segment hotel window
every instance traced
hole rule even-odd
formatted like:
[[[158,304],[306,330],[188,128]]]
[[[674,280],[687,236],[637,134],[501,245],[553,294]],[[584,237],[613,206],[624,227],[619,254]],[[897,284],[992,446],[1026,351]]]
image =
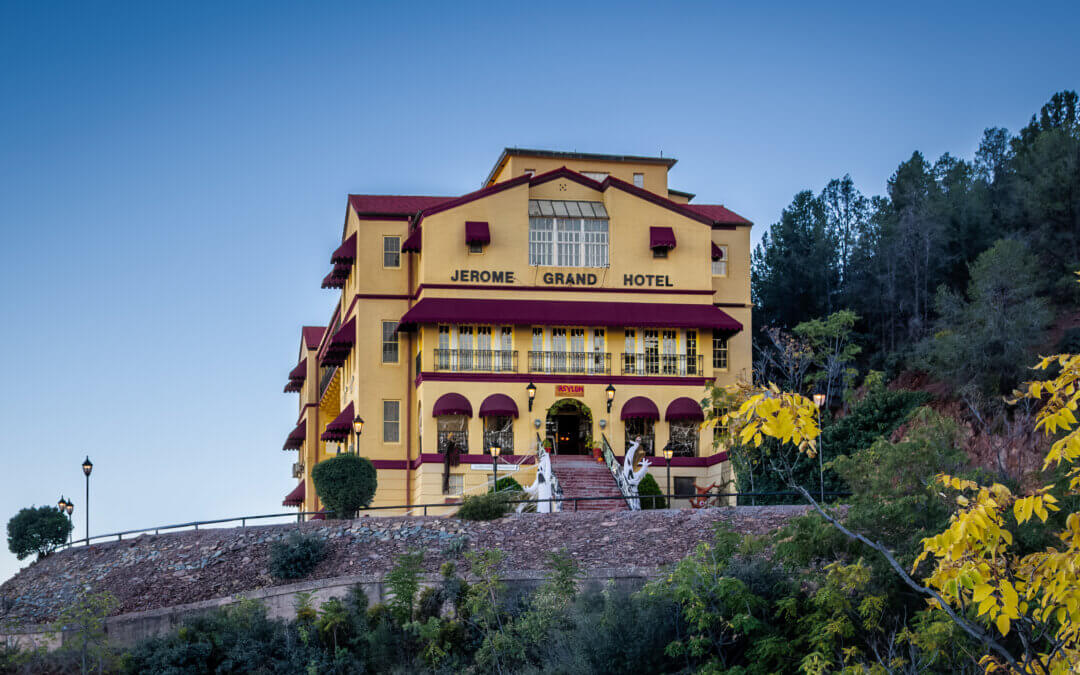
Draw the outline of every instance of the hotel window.
[[[636,373],[638,369],[639,359],[637,353],[637,349],[636,330],[627,328],[624,332],[624,344],[623,367],[624,372]]]
[[[608,215],[601,202],[540,200],[529,200],[530,227],[529,240],[529,264],[535,266],[591,267],[602,268],[609,266]]]
[[[728,343],[727,338],[723,332],[713,330],[712,347],[713,356],[712,360],[714,369],[725,370],[728,368]]]
[[[679,356],[677,348],[677,332],[674,330],[664,330],[662,333],[662,340],[663,354],[661,358],[662,372],[669,375],[679,373]]]
[[[436,369],[447,369],[450,367],[451,355],[451,330],[449,325],[440,325],[438,328],[438,347],[435,355]]]
[[[664,247],[652,248],[652,257],[655,259],[664,259],[668,258],[668,253],[669,249]]]
[[[698,453],[698,422],[691,420],[681,420],[669,422],[670,438],[674,456],[696,457]]]
[[[491,342],[492,334],[492,330],[490,326],[477,326],[477,342],[476,365],[479,370],[491,370],[492,346]]]
[[[504,456],[513,454],[513,440],[512,417],[506,416],[486,416],[484,420],[484,454],[490,454],[490,448],[494,445],[500,446],[500,452]]]
[[[457,331],[457,343],[456,348],[457,362],[454,367],[464,370],[471,370],[473,361],[473,326],[469,325],[460,325]]]
[[[567,372],[567,329],[563,328],[553,328],[551,332],[551,349],[548,358],[549,362],[546,365],[546,372]]]
[[[437,451],[444,454],[452,447],[462,454],[467,454],[468,448],[467,418],[463,415],[445,415],[437,417]]]
[[[398,443],[400,440],[400,401],[392,400],[385,400],[383,403],[383,442],[388,443]]]
[[[384,246],[384,254],[383,266],[386,268],[396,268],[400,267],[400,249],[401,245],[399,236],[383,236]]]
[[[464,474],[460,473],[452,473],[447,475],[447,480],[443,490],[443,495],[461,495],[464,491]]]
[[[718,246],[721,252],[721,258],[712,260],[711,265],[711,272],[713,276],[718,276],[727,277],[727,259],[728,257],[727,246]]]
[[[479,254],[483,253],[483,244],[478,242],[472,242],[468,244],[468,252],[471,254]]]
[[[645,450],[645,454],[650,456],[654,454],[654,421],[645,419],[635,418],[625,420],[625,434],[624,441],[626,450],[638,435],[642,438],[641,447]]]
[[[697,332],[693,330],[687,330],[685,334],[686,356],[686,373],[690,375],[699,375],[697,341]]]
[[[713,443],[714,447],[718,447],[727,441],[728,433],[728,426],[722,422],[722,417],[729,413],[729,408],[725,406],[715,406],[713,409],[713,416],[716,422],[713,428]]]
[[[598,182],[601,182],[608,178],[609,174],[608,172],[592,172],[584,171],[580,173],[588,178]]]
[[[499,356],[501,369],[509,371],[512,367],[513,363],[513,328],[510,326],[503,326],[500,331],[500,351]]]
[[[606,372],[605,363],[606,359],[606,355],[605,351],[606,347],[605,340],[606,336],[605,329],[594,329],[592,340],[592,348],[593,354],[591,371],[601,373]]]
[[[657,330],[643,330],[644,364],[644,369],[646,374],[657,374],[659,371],[659,336]]]
[[[639,188],[644,188],[644,173],[633,173],[633,185]]]
[[[398,363],[398,357],[399,343],[397,331],[398,323],[393,321],[382,321],[382,363]]]

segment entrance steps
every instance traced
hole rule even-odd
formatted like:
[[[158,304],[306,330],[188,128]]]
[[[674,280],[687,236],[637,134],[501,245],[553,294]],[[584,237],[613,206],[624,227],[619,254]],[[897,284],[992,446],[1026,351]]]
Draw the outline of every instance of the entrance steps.
[[[563,491],[563,498],[582,497],[622,497],[609,470],[605,464],[587,456],[565,455],[552,455],[551,459],[552,469]],[[575,506],[574,502],[563,502],[562,511],[603,511],[624,510],[628,508],[624,500],[620,499],[581,501]]]

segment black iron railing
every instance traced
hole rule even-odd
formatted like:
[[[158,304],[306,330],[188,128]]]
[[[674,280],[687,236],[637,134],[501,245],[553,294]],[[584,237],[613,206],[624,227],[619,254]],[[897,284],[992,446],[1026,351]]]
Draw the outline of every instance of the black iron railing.
[[[703,355],[683,355],[648,353],[623,353],[621,360],[621,374],[626,375],[689,376],[701,376],[704,372],[704,364]]]
[[[607,374],[611,373],[611,354],[604,352],[590,352],[542,351],[528,351],[529,371],[540,373]]]
[[[338,366],[331,366],[327,367],[322,367],[321,370],[319,386],[319,398],[321,399],[338,369]]]
[[[516,372],[518,368],[518,357],[516,351],[508,350],[437,349],[435,349],[435,371],[478,372]]]
[[[254,515],[165,525],[90,536],[89,542],[121,540],[124,536],[151,534],[187,529],[198,530],[210,525],[239,522],[241,527],[247,527],[250,521],[278,518],[301,520],[305,516],[326,515],[324,511]],[[679,493],[639,496],[638,499],[663,498],[675,501],[700,500],[706,507],[728,507],[720,500],[729,498],[804,497],[800,492],[708,492],[704,493]],[[362,509],[360,513],[366,515],[373,511],[402,510],[412,516],[429,514],[429,509],[449,509],[460,505],[443,503],[375,506]],[[575,512],[579,503],[594,501],[624,501],[622,494],[614,496],[582,497],[553,497],[547,500],[507,499],[506,503],[511,505],[547,503],[562,503],[573,502]],[[88,539],[84,537],[58,547],[58,550],[87,544]],[[850,497],[852,492],[824,492],[823,497]],[[814,492],[815,497],[822,493]],[[797,506],[806,504],[792,504]]]

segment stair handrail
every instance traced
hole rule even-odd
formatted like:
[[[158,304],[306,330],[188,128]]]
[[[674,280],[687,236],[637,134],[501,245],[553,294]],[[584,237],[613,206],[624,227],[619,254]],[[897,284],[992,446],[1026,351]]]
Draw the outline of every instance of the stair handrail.
[[[640,510],[640,502],[630,497],[637,497],[632,492],[611,447],[610,443],[605,434],[601,432],[602,446],[602,455],[611,475],[623,498],[630,510]]]
[[[561,499],[563,496],[563,492],[553,467],[549,476],[544,477],[550,481],[551,490],[553,498]],[[542,440],[539,433],[535,433],[537,446],[536,456],[537,470],[540,471],[541,461],[541,453],[546,452],[544,448]],[[561,511],[562,501],[552,503],[551,508],[552,511]]]

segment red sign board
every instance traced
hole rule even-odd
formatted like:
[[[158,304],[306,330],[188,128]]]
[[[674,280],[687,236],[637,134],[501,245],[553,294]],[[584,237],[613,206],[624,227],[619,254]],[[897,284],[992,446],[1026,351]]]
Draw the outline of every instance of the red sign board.
[[[555,397],[584,397],[584,385],[564,384],[555,384]]]

